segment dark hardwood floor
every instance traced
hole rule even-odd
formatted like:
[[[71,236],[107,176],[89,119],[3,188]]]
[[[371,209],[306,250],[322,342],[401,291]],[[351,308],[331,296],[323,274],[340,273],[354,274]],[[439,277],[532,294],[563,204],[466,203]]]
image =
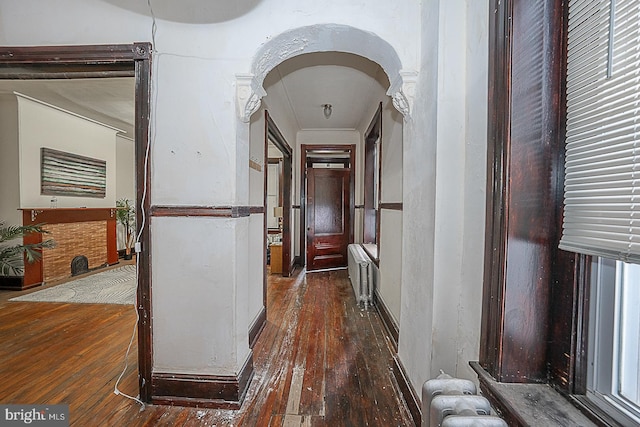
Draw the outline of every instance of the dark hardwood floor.
[[[392,359],[389,340],[376,312],[358,310],[345,270],[306,274],[296,273],[290,279],[270,276],[268,294],[268,322],[254,348],[255,373],[243,405],[238,411],[146,405],[143,410],[137,403],[114,394],[114,385],[124,366],[124,356],[135,324],[135,311],[131,306],[110,305],[12,302],[7,300],[21,293],[0,290],[0,403],[47,404],[66,403],[70,405],[71,426],[146,426],[413,426],[412,421],[391,371]],[[123,393],[137,396],[137,348],[134,341],[128,360],[129,365],[119,386]]]

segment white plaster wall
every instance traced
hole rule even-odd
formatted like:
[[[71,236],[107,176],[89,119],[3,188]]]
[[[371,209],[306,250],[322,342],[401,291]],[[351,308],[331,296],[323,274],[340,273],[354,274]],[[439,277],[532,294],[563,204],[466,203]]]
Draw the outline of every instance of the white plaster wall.
[[[136,200],[135,157],[135,144],[133,140],[118,134],[116,138],[116,200],[124,198],[134,201]]]
[[[170,12],[171,2],[156,0],[151,3],[158,10],[157,30],[154,41],[152,118],[151,129],[152,147],[151,202],[155,205],[249,205],[250,177],[248,166],[250,126],[237,123],[234,83],[236,74],[249,72],[253,56],[262,44],[276,35],[293,28],[324,23],[351,25],[365,31],[375,33],[396,49],[404,69],[416,69],[419,64],[420,2],[409,0],[390,2],[386,0],[356,1],[330,0],[263,0],[243,15],[219,22],[216,16],[194,12],[180,15],[179,23]],[[250,318],[246,281],[233,272],[249,271],[249,233],[232,234],[225,219],[157,218],[150,223],[153,240],[153,306],[154,370],[224,374],[235,371],[246,354],[240,354],[247,340],[247,325],[237,316]],[[58,0],[54,2],[24,0],[0,3],[0,45],[110,44],[152,40],[152,19],[145,9],[146,1],[118,2],[111,0]],[[175,257],[189,268],[175,268]],[[198,251],[187,251],[198,241]],[[189,347],[189,352],[177,350]]]
[[[249,233],[251,245],[249,249],[248,290],[248,306],[249,320],[252,325],[264,307],[264,293],[263,289],[264,285],[265,263],[263,243],[264,241],[264,217],[261,213],[260,215],[251,215],[249,219]]]
[[[398,356],[415,390],[419,392],[423,383],[431,377],[431,354],[433,349],[431,339],[433,312],[433,288],[435,213],[435,198],[436,166],[438,50],[440,0],[423,0],[421,15],[422,22],[421,31],[422,54],[413,112],[411,121],[405,121],[403,129],[403,247],[401,308]]]
[[[41,148],[45,147],[106,161],[106,196],[102,198],[62,196],[57,196],[57,207],[115,207],[116,183],[116,130],[19,96],[18,96],[20,167],[20,204],[22,208],[49,207],[52,196],[41,195]]]
[[[465,170],[464,187],[465,191],[464,210],[464,226],[462,248],[461,293],[459,312],[462,320],[457,325],[459,339],[457,346],[457,369],[458,375],[469,378],[476,378],[468,364],[469,360],[478,360],[480,343],[480,327],[482,312],[482,284],[484,260],[486,185],[486,174],[488,103],[488,43],[489,7],[488,2],[467,0],[467,26],[466,37],[467,43],[466,106],[465,111],[466,131]]]
[[[378,284],[378,291],[380,297],[392,316],[396,324],[399,325],[401,316],[401,296],[402,274],[402,211],[383,209],[380,213],[380,241],[379,266],[380,278]]]
[[[378,293],[398,326],[400,320],[401,304],[402,262],[402,211],[382,209],[380,213],[380,246],[379,263],[380,277]],[[403,127],[402,115],[394,108],[390,101],[383,106],[382,117],[382,135],[381,198],[382,202],[402,202],[402,185],[403,167],[402,163],[403,145],[402,137]]]
[[[438,115],[436,161],[436,197],[435,201],[436,217],[433,290],[433,353],[431,373],[432,378],[441,369],[453,376],[457,375],[457,343],[459,339],[457,328],[461,316],[459,302],[464,299],[459,274],[462,268],[464,200],[465,134],[465,113],[466,39],[466,2],[457,0],[441,4],[439,21],[440,43],[438,66]],[[442,44],[442,40],[446,40],[446,48]]]
[[[250,215],[249,223],[249,237],[251,244],[249,248],[248,273],[248,318],[252,324],[264,307],[263,284],[265,266],[264,251],[265,240],[264,233],[264,214],[257,215]],[[262,108],[253,115],[250,125],[250,158],[260,165],[261,170],[249,169],[249,201],[251,206],[264,206],[264,128],[265,124],[264,112]]]
[[[488,2],[466,1],[447,2],[447,7],[441,9],[440,39],[446,41],[446,49],[441,50],[439,67],[438,118],[437,176],[434,291],[433,363],[431,373],[434,377],[441,369],[458,377],[475,379],[476,375],[468,365],[469,360],[478,360],[481,316],[486,168],[486,153],[488,24]],[[462,32],[458,20],[466,23]]]
[[[469,0],[432,1],[423,1],[423,58],[413,125],[408,130],[414,134],[406,138],[404,164],[404,243],[403,283],[399,354],[417,391],[426,379],[437,376],[441,368],[454,376],[477,379],[468,366],[469,360],[477,360],[480,329],[484,219],[484,198],[486,134],[487,40],[488,2]],[[414,138],[422,139],[424,146],[416,147]]]
[[[136,199],[135,160],[135,144],[133,140],[118,134],[116,136],[116,191],[115,200],[127,199],[135,203]],[[126,234],[123,226],[117,223],[117,247],[119,251],[126,248],[125,244]]]
[[[393,106],[389,101],[383,108],[382,140],[383,144],[382,151],[382,171],[381,200],[384,202],[402,202],[402,177],[403,167],[402,163],[403,143],[403,117]]]
[[[18,209],[20,205],[19,168],[18,120],[18,109],[16,97],[12,95],[0,95],[0,221],[4,221],[6,225],[22,225],[22,214]]]
[[[248,330],[248,310],[247,297],[236,291],[236,287],[231,285],[238,279],[247,281],[249,277],[237,277],[238,271],[244,269],[247,235],[248,220],[200,218],[161,218],[155,217],[151,220],[153,229],[152,240],[155,256],[164,261],[153,263],[152,279],[154,284],[152,301],[154,336],[153,344],[154,356],[154,371],[174,373],[234,375],[239,367],[238,359],[245,360],[248,354],[247,335],[240,339],[237,333]],[[242,244],[233,244],[243,236]],[[244,318],[240,326],[238,317]],[[218,351],[222,347],[227,351]]]

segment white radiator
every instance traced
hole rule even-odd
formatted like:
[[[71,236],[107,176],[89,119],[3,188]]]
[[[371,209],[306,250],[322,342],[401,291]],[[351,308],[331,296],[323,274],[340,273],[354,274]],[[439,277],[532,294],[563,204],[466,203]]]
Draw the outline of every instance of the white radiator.
[[[487,399],[476,394],[476,386],[472,381],[454,378],[443,373],[435,379],[426,381],[422,388],[422,427],[507,427],[506,422],[499,417],[491,415],[491,408]]]
[[[373,296],[374,280],[375,271],[373,263],[362,247],[358,244],[348,244],[348,272],[354,291],[357,303],[367,309],[369,305],[372,305]]]

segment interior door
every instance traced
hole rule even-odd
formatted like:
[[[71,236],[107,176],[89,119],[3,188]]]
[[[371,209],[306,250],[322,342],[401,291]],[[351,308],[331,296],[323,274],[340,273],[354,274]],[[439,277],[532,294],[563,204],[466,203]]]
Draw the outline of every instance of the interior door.
[[[350,170],[341,168],[317,168],[309,167],[307,171],[307,269],[311,271],[321,269],[334,268],[347,266],[347,247],[350,242],[350,226],[351,222],[350,201]]]

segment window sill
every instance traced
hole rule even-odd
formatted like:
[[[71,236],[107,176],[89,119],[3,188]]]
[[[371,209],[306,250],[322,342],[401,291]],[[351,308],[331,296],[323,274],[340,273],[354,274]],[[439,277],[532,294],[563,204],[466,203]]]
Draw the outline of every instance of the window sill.
[[[505,419],[510,426],[561,426],[565,427],[574,426],[588,427],[589,426],[597,426],[559,393],[547,384],[519,383],[502,383],[498,382],[476,362],[470,362],[471,366],[478,375],[481,391],[500,415]]]

